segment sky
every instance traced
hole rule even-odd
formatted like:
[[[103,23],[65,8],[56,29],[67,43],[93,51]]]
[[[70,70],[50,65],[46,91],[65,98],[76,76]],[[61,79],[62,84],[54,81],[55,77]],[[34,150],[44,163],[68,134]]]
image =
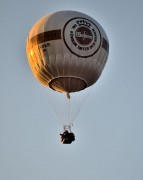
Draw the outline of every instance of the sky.
[[[143,30],[142,11],[143,3],[141,0],[90,0],[86,1],[80,0],[74,0],[70,1],[64,0],[56,1],[42,0],[38,1],[32,0],[27,0],[23,1],[19,0],[0,0],[0,50],[1,54],[0,79],[0,180],[59,180],[63,179],[76,180],[143,180],[143,95],[143,38],[142,34]],[[74,10],[82,12],[91,16],[101,24],[106,32],[109,39],[110,47],[110,51],[108,61],[101,77],[95,85],[87,100],[81,110],[74,124],[73,131],[76,136],[76,141],[69,145],[65,145],[61,144],[59,134],[63,131],[61,126],[57,122],[49,103],[47,103],[41,94],[39,86],[32,73],[28,64],[25,49],[26,40],[28,33],[35,22],[45,15],[60,10]]]

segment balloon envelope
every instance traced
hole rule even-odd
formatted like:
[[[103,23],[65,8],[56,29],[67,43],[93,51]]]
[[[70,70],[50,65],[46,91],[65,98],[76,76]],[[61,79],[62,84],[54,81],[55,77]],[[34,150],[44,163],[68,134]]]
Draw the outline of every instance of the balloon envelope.
[[[27,40],[26,49],[28,59],[29,63],[34,75],[38,81],[44,85],[54,90],[61,92],[69,93],[79,91],[84,89],[92,85],[97,81],[101,74],[107,60],[109,49],[109,44],[107,36],[105,32],[99,23],[88,15],[79,12],[73,11],[59,11],[43,17],[34,25],[29,33]]]

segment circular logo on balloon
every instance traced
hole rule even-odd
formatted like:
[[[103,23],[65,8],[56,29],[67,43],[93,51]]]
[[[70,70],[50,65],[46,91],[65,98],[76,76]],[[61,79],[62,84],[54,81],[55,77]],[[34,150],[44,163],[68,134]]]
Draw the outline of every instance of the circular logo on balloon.
[[[83,57],[83,58],[92,56],[93,55],[97,52],[101,44],[101,35],[99,30],[97,26],[91,21],[87,19],[83,18],[73,18],[66,23],[63,30],[63,38],[65,43],[67,47],[71,52],[79,57]]]
[[[75,32],[75,37],[77,42],[82,45],[84,46],[89,45],[92,41],[93,39],[93,35],[91,30],[85,27],[79,27]]]

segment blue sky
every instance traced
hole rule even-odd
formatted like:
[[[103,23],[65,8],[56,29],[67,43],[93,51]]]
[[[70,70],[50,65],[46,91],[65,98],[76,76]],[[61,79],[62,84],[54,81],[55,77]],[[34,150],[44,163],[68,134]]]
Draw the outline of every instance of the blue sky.
[[[101,180],[143,180],[143,175],[142,171],[143,163],[143,94],[142,96],[143,88],[143,38],[142,34],[143,30],[142,13],[143,2],[141,0],[133,1],[127,0],[123,1],[107,0],[88,1],[84,2],[80,0],[67,1],[63,0],[59,1],[54,0],[50,1],[43,0],[39,1],[29,0],[21,1],[15,0],[11,1],[5,0],[0,0],[0,20],[1,24],[0,31],[1,37],[0,43],[1,55],[0,78],[0,143],[0,180],[40,180],[55,180],[59,179],[80,180],[94,179]],[[107,64],[101,77],[95,86],[82,109],[74,125],[73,130],[76,136],[76,141],[70,145],[64,145],[60,143],[59,134],[62,130],[58,123],[49,105],[42,96],[37,82],[34,78],[28,64],[25,49],[26,39],[29,31],[33,24],[43,16],[47,14],[60,10],[76,10],[88,14],[98,21],[104,28],[108,36],[110,44],[110,51]]]

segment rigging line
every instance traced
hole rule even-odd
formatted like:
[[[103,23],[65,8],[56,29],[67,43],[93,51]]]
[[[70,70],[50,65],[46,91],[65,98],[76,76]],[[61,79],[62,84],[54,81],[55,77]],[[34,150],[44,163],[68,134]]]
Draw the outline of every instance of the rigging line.
[[[53,107],[53,111],[56,113],[58,121],[60,121],[61,124],[63,124],[63,115],[59,109],[57,105],[57,101],[54,101],[58,99],[57,97],[57,93],[55,96],[55,92],[54,95],[52,91],[50,91],[50,93],[49,96],[50,94],[49,98]],[[56,96],[56,98],[54,97]]]
[[[62,112],[62,107],[59,101],[58,103],[57,101],[56,105],[59,112]],[[58,76],[59,76],[59,72],[57,66],[57,59],[58,61],[57,57],[57,55],[55,58],[56,64],[55,68]],[[56,53],[55,40],[53,43],[53,44],[54,49],[53,47],[54,50],[55,55]],[[55,85],[57,83],[58,86],[61,90],[61,86],[60,82],[56,81]],[[64,117],[63,113],[60,113],[62,116],[61,118],[63,119],[63,115]],[[62,94],[59,94],[60,98],[61,98]],[[58,93],[60,92],[56,92]],[[62,121],[63,121],[64,120],[62,120]],[[57,95],[58,95],[58,94],[57,94]]]
[[[41,93],[41,95],[46,103],[48,103],[48,106],[50,106],[50,105],[45,99],[46,94],[44,93],[43,89],[43,85],[40,83],[36,83],[38,82],[34,81],[35,89],[38,88],[40,93]],[[59,121],[58,122],[56,118],[57,123],[60,124],[62,123]],[[44,85],[44,91],[46,89],[47,91],[47,89]]]
[[[71,105],[71,99],[67,99],[68,103],[68,111],[67,116],[68,114],[67,121],[68,125],[70,125],[70,120],[71,116],[70,118]]]
[[[64,123],[67,124],[68,120],[68,107],[69,109],[68,104],[67,97],[65,95],[63,98],[63,108],[64,106],[63,110],[64,118]]]
[[[76,103],[75,103],[78,92],[76,92],[72,94],[72,103],[71,101],[72,105],[71,104],[72,107],[70,112],[71,114],[71,116],[70,114],[71,118],[70,122],[72,123],[73,121],[74,113],[75,113]]]
[[[73,110],[76,111],[74,113],[74,117],[73,121],[74,121],[77,115],[81,109],[81,108],[83,105],[84,99],[86,99],[86,94],[84,93],[88,90],[86,89],[82,90],[81,90],[77,96],[76,98],[76,102],[74,103],[77,103],[73,106],[77,108]],[[83,74],[83,73],[85,69],[85,67],[84,62],[83,65],[80,70],[80,73],[78,74]],[[85,60],[84,58],[83,62],[84,60]]]
[[[58,117],[60,117],[61,121],[60,119],[61,123],[62,121],[61,113],[58,112],[60,111],[54,110],[58,108],[54,106],[56,105],[54,104],[52,98],[51,100],[51,96],[54,100],[55,99],[54,95],[51,93],[50,93],[50,97],[48,93],[50,92],[47,93],[46,91],[46,94],[48,94],[48,96],[47,96],[51,103],[54,111],[55,111]],[[45,67],[44,65],[44,69],[47,73],[48,74],[53,78],[55,77],[51,74],[53,74],[51,66],[50,61],[49,62],[50,66],[49,65],[51,73],[49,73]],[[49,57],[48,55],[47,48],[46,50],[47,55],[46,58],[46,62],[47,64],[47,59],[48,57],[48,61],[49,60],[48,56]],[[39,54],[41,57],[42,60],[42,55],[40,50],[38,45]],[[57,83],[56,86],[58,85]],[[47,84],[48,84],[48,83],[47,82]]]
[[[70,82],[70,75],[71,77],[70,70],[70,66],[71,58],[71,54],[68,62],[68,73],[69,79],[68,77],[68,82],[69,90],[71,86],[69,85],[71,85]]]
[[[70,104],[70,99],[67,99],[65,95],[64,99],[65,103],[64,101],[64,116],[66,119],[65,118],[65,123],[68,124],[69,122],[69,118]],[[63,55],[63,66],[65,66],[63,69],[63,78],[65,75],[66,70],[65,72],[64,69],[66,66],[64,65],[67,65],[68,67],[68,73],[69,75],[69,62],[71,62],[67,60],[69,59],[70,61],[69,57],[67,57],[69,54],[66,56],[67,55]],[[62,82],[64,88],[66,88],[67,85],[64,79],[61,78],[61,82]],[[63,47],[62,45],[62,49],[63,51]]]
[[[70,125],[70,115],[71,103],[71,99],[67,99],[68,106],[67,111],[67,124]]]
[[[48,103],[48,105],[52,111],[52,112],[54,112],[55,110],[54,111],[55,107],[54,107],[53,103],[51,103],[51,101],[49,97],[51,97],[49,94],[51,93],[48,92],[48,95],[47,95],[47,92],[46,91],[50,90],[44,87],[44,90],[42,86],[40,83],[38,84],[39,85],[38,88],[40,89],[41,94],[42,95],[45,102]],[[60,120],[57,117],[55,117],[56,120],[58,124],[61,124]],[[48,100],[50,101],[48,102],[46,99],[47,99],[48,96]],[[56,113],[56,116],[57,116],[57,112],[55,112]],[[54,116],[55,116],[55,113]],[[45,90],[47,90],[45,91]],[[46,97],[46,99],[45,98]],[[50,103],[49,103],[50,102]],[[52,109],[53,109],[53,110]],[[53,113],[52,114],[53,114]]]
[[[59,109],[59,105],[58,105],[60,101],[61,103],[61,101],[58,96],[58,94],[56,94],[57,98],[55,98],[59,100],[59,102],[56,102],[55,99],[53,104],[56,106],[54,110],[55,110],[58,116],[58,117],[60,120],[62,124],[62,126],[64,122],[62,109]],[[53,96],[54,96],[54,95],[53,94]]]
[[[71,123],[75,120],[75,116],[77,112],[76,112],[79,105],[80,107],[80,93],[82,92],[78,92],[74,93],[74,95],[73,99],[74,99],[72,106],[73,108],[71,112],[72,116],[71,114],[72,120],[71,118]]]
[[[71,60],[72,60],[70,53],[69,55],[68,59],[69,57],[68,66],[68,83],[67,81],[68,88],[71,92],[72,91],[71,86],[72,85],[71,82],[71,76],[70,78],[71,74],[70,71],[71,73],[71,68],[70,70],[71,66],[71,62],[72,64]],[[71,117],[71,109],[72,97],[69,98],[71,99],[67,99],[68,103],[68,110],[67,108],[68,112],[67,111],[68,115],[68,119],[67,119],[69,126],[70,124],[71,119],[70,121]]]
[[[68,113],[68,124],[72,123],[71,122],[71,117],[72,119],[71,112],[73,107],[72,106],[73,97],[71,95],[70,99],[67,99],[68,107],[67,111],[68,109],[67,115]]]
[[[76,110],[80,104],[79,102],[80,100],[79,96],[80,97],[81,92],[79,91],[80,92],[76,92],[74,93],[75,99],[74,97],[75,101],[73,101],[73,109],[71,113],[72,115],[72,117],[74,117],[76,113]],[[76,84],[77,88],[78,89],[79,89],[81,84],[79,84],[81,83],[77,81],[78,83],[76,83],[76,79],[74,81],[74,88]],[[80,71],[82,71],[82,67],[80,65],[80,68],[77,68],[79,76],[81,73]],[[78,61],[80,61],[80,58],[78,58]],[[75,119],[72,119],[72,123],[74,120]]]
[[[70,110],[70,115],[71,119],[70,122],[73,122],[74,112],[75,114],[75,109],[77,108],[76,105],[77,95],[78,97],[79,92],[75,92],[73,93],[72,94],[71,106],[72,108]]]
[[[73,119],[72,117],[72,121],[73,123],[77,114],[77,109],[79,109],[81,105],[80,101],[81,103],[81,93],[83,92],[77,92],[75,95],[75,101],[73,103],[73,108],[72,115]]]
[[[58,99],[60,103],[60,100],[58,96],[58,92],[54,92],[53,90],[49,89],[49,92],[46,94],[49,96],[47,96],[49,100],[51,105],[52,105],[53,109],[53,110],[56,114],[58,119],[61,123],[63,122],[63,118],[62,114],[57,105],[56,99],[57,101]]]
[[[62,92],[62,97],[61,95],[62,101],[63,103],[61,107],[62,107],[62,110],[61,111],[63,115],[63,124],[64,126],[67,120],[67,113],[65,112],[67,112],[66,108],[68,108],[67,105],[66,101],[67,99],[64,92],[63,94]]]
[[[68,117],[69,103],[69,98],[68,100],[65,94],[64,95],[64,112],[63,110],[64,114],[65,122],[67,125],[68,121]]]
[[[88,87],[85,92],[83,96],[82,95],[83,98],[82,99],[80,108],[83,107],[83,105],[85,104],[85,100],[86,102],[89,96],[90,93],[91,95],[91,91],[95,88],[91,87]],[[81,109],[79,109],[77,113],[78,114],[80,110]]]
[[[77,105],[77,103],[76,103],[79,92],[74,92],[72,98],[72,108],[70,114],[71,112],[71,122],[73,122],[73,118],[76,111]]]
[[[64,66],[65,66],[67,61],[66,57],[64,53],[63,45],[63,41],[62,43],[62,51],[63,55],[62,66],[62,75],[63,77],[65,76]],[[67,99],[65,95],[64,99],[65,103],[64,101],[64,106],[63,110],[64,116],[65,120],[64,118],[65,123],[67,123],[67,117],[68,119],[67,114],[67,107],[68,109],[66,101]],[[66,87],[66,86],[65,82],[66,83],[64,80],[64,78],[63,79],[62,78],[60,79],[62,86],[63,84],[64,91]]]
[[[57,94],[59,95],[58,100],[60,97],[60,102],[59,100],[60,104],[59,103],[60,107],[60,110],[58,106],[57,106],[59,111],[62,116],[62,121],[64,125],[65,121],[65,106],[66,108],[65,103],[65,96],[62,92],[61,94]]]
[[[86,95],[84,93],[80,93],[79,97],[77,97],[78,101],[77,99],[78,103],[78,105],[76,105],[77,107],[74,114],[73,121],[74,122],[82,107],[84,103],[84,99],[86,99]]]
[[[37,66],[34,68],[38,67],[36,68],[40,69],[39,65],[36,63],[37,64],[33,63]],[[34,55],[37,60],[37,57],[35,53],[34,54]],[[33,56],[31,56],[32,60],[33,62]],[[33,48],[33,53],[35,51]],[[58,111],[57,113],[59,114]],[[40,84],[39,82],[38,84]],[[43,92],[42,90],[41,92]],[[44,76],[45,76],[45,75],[44,74]],[[52,105],[53,105],[53,104],[52,103]]]
[[[73,98],[72,98],[72,106],[73,108],[72,108],[70,113],[71,113],[71,118],[73,118],[73,116],[75,112],[75,108],[76,108],[76,103],[74,103],[76,99],[77,96],[77,92],[75,92],[73,93]],[[72,83],[73,83],[72,86],[73,86],[73,90],[75,89],[76,86],[80,84],[78,84],[76,83],[77,80],[76,79],[73,79]],[[74,69],[75,72],[73,73],[78,74],[79,73],[79,68],[76,68]],[[79,58],[78,57],[76,62],[76,67],[80,65],[77,64],[77,62],[79,63],[78,61],[79,61]],[[73,121],[73,119],[70,120]],[[78,88],[78,89],[80,89]],[[78,72],[77,71],[78,71]],[[78,82],[79,83],[79,82]],[[79,87],[79,86],[78,86]]]
[[[71,55],[69,55],[68,68],[68,77],[69,75],[68,82],[68,88],[70,89],[71,87],[71,82],[70,79],[71,81],[70,77],[71,73],[70,75],[70,65],[71,59]],[[71,108],[71,99],[67,99],[68,103],[68,120],[67,118],[68,122],[69,125],[70,122],[70,118],[71,118],[70,114]],[[72,90],[70,90],[70,91],[71,91]]]

